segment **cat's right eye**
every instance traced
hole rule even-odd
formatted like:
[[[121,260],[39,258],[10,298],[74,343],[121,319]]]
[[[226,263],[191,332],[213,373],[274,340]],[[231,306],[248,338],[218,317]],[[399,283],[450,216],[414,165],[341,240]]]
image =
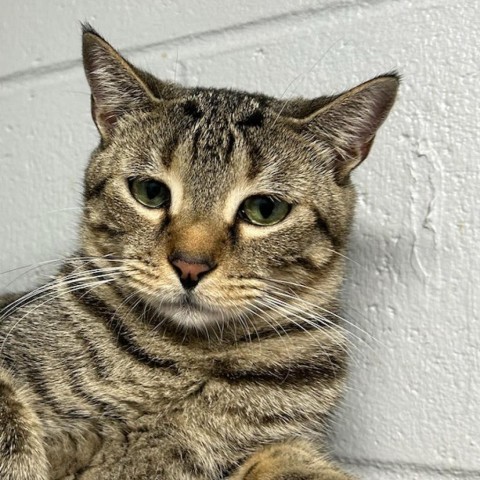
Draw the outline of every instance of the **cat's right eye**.
[[[170,191],[164,183],[151,179],[142,179],[134,178],[129,180],[129,186],[132,196],[141,204],[149,208],[160,208],[168,206],[170,202]]]
[[[258,195],[247,198],[241,205],[239,212],[240,218],[254,225],[261,226],[269,226],[274,225],[285,219],[291,209],[291,205],[286,202],[269,196],[261,195]]]

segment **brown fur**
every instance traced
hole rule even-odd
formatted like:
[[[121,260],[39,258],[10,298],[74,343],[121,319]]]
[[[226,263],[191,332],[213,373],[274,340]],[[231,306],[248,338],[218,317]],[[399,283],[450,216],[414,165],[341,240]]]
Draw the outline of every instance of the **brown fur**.
[[[381,76],[342,95],[311,100],[282,100],[237,91],[183,87],[162,82],[132,66],[88,26],[84,30],[84,65],[92,91],[92,115],[101,135],[101,144],[93,153],[85,177],[85,205],[80,234],[82,248],[64,264],[53,282],[17,299],[5,299],[0,326],[0,478],[10,480],[96,479],[261,480],[344,480],[350,478],[328,462],[321,439],[328,416],[341,394],[346,370],[346,342],[338,321],[337,299],[343,276],[343,256],[353,215],[355,195],[348,174],[366,157],[376,132],[393,104],[398,82],[396,74]],[[262,227],[249,224],[238,214],[241,203],[251,195],[271,195],[292,205],[289,215],[277,225]],[[171,189],[171,204],[151,210],[134,199],[128,188],[132,177],[162,181]],[[171,263],[173,256],[212,268],[187,296]]]

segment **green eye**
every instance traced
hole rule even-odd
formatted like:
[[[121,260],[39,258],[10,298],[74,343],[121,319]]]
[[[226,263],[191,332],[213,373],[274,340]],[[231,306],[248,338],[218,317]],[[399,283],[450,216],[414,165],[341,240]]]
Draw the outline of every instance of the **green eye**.
[[[266,196],[253,196],[246,199],[240,207],[240,214],[244,220],[255,225],[263,226],[267,226],[276,224],[283,220],[289,213],[291,205],[284,201],[279,200]]]
[[[151,179],[144,180],[138,179],[130,179],[129,185],[132,196],[140,203],[145,206],[151,208],[160,208],[168,205],[170,201],[170,192],[168,188],[164,183]]]

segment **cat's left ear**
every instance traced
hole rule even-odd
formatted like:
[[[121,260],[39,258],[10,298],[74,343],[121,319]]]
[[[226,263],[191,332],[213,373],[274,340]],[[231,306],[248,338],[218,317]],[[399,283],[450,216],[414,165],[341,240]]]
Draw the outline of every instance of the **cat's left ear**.
[[[158,101],[137,73],[135,68],[125,59],[89,25],[85,24],[83,28],[83,63],[87,79],[91,89],[92,117],[103,139],[110,138],[119,119],[124,115],[136,110],[150,110]]]
[[[339,179],[344,178],[367,157],[378,129],[386,118],[395,100],[400,78],[398,74],[393,73],[377,77],[358,86],[336,97],[329,103],[307,117],[300,120],[303,132],[313,142],[319,142],[322,147],[326,146],[333,154],[334,167]]]

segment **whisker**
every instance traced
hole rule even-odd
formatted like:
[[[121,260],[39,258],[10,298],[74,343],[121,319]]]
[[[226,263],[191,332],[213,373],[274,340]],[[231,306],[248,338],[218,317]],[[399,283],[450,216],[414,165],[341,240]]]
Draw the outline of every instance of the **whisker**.
[[[289,337],[288,333],[284,330],[282,326],[277,320],[264,310],[260,307],[269,308],[262,300],[259,305],[251,304],[250,307],[258,311],[261,316],[262,320],[273,330],[284,343],[285,347],[290,348],[287,342],[287,338]],[[261,346],[261,338],[257,328],[252,324],[253,327],[257,336],[258,342]],[[279,331],[277,327],[280,327],[284,332],[283,334]],[[250,332],[247,331],[247,335],[250,339]]]
[[[359,351],[358,346],[349,338],[350,336],[366,344],[369,349],[373,350],[371,346],[362,338],[357,336],[352,332],[346,329],[341,325],[334,322],[330,319],[324,316],[312,311],[312,305],[316,308],[320,306],[311,303],[309,310],[300,307],[296,304],[292,306],[292,305],[277,297],[275,301],[283,303],[277,307],[287,309],[289,309],[291,314],[295,315],[304,323],[319,327],[318,322],[329,325],[330,328],[334,328],[341,332],[344,332],[343,336],[345,339],[354,349]],[[276,287],[270,286],[269,288],[281,294],[289,300],[295,302],[302,301],[307,302],[297,295],[293,296],[295,297],[286,294],[283,290],[281,290]],[[271,297],[272,292],[267,289],[256,287],[256,289],[261,291],[264,296],[266,295]],[[289,319],[288,315],[279,311],[277,313],[282,315],[284,318]],[[298,327],[302,326],[297,322],[295,322]],[[317,295],[319,292],[313,289]],[[326,310],[323,306],[319,308]],[[288,284],[293,282],[284,282]],[[329,334],[326,330],[324,333]],[[333,314],[333,312],[326,312]]]
[[[284,328],[278,321],[265,310],[263,310],[259,307],[263,306],[268,307],[268,306],[264,301],[264,299],[260,299],[259,305],[257,305],[253,302],[249,302],[250,307],[254,308],[260,313],[256,315],[261,317],[263,321],[265,321],[269,327],[271,327],[275,332],[283,341],[286,346],[288,346],[285,338],[289,338],[288,332]],[[261,340],[258,331],[254,326],[259,343]],[[277,326],[283,330],[283,336],[281,333],[276,326]],[[273,323],[266,319],[265,316],[266,315]]]
[[[326,308],[311,302],[302,298],[295,294],[295,298],[299,301],[312,308],[320,310],[325,313],[334,317],[348,325],[349,325],[365,335],[375,342],[376,342],[383,347],[385,347],[385,345],[365,330],[357,325],[338,314],[329,310]],[[279,289],[274,289],[277,294],[285,298],[293,298],[283,291]],[[355,338],[362,339],[355,335]]]
[[[292,317],[292,313],[290,312],[280,304],[277,304],[277,313],[290,322],[297,326],[310,336],[321,349],[327,354],[328,353],[325,347],[320,340],[315,337],[312,332],[308,330],[302,325],[293,318]],[[321,332],[330,338],[335,341],[335,338],[327,331],[315,323],[308,322],[305,318],[299,316],[294,314],[294,317],[298,318],[302,321],[313,326],[317,331]],[[337,342],[334,344],[339,345],[342,350],[346,351],[346,347],[341,343]],[[268,295],[268,300],[273,300],[275,305],[275,299],[269,296]],[[266,300],[266,298],[263,299]]]
[[[14,283],[23,277],[34,271],[43,267],[57,263],[63,263],[69,260],[77,262],[80,261],[84,261],[86,262],[96,260],[106,260],[110,262],[126,262],[126,260],[113,258],[104,257],[82,256],[71,256],[73,257],[68,257],[49,260],[16,268],[2,272],[0,272],[0,275],[27,268],[28,270],[22,273],[12,280],[6,285],[2,288],[7,289]]]
[[[287,318],[293,320],[291,317],[292,315],[296,318],[315,328],[333,340],[335,340],[334,336],[329,332],[331,328],[335,329],[341,333],[342,338],[351,345],[351,347],[358,350],[358,346],[353,343],[344,333],[351,334],[350,332],[346,331],[340,326],[332,322],[327,318],[323,316],[313,315],[311,313],[304,310],[295,305],[292,305],[277,298],[269,296],[272,299],[277,302],[280,307],[284,309],[287,314]],[[347,346],[337,342],[343,351],[347,351]],[[329,325],[329,329],[321,328],[323,327],[318,322]],[[302,327],[298,322],[294,322],[297,326]],[[303,329],[305,330],[313,336],[310,331]]]
[[[2,311],[2,315],[0,317],[0,321],[12,313],[16,308],[25,307],[34,301],[40,299],[44,296],[56,291],[62,286],[74,284],[84,280],[91,280],[91,278],[78,276],[62,283],[63,282],[53,282],[30,292],[11,304],[7,306],[7,309]],[[99,275],[110,277],[119,274],[123,274],[123,270],[122,272],[110,272],[104,275]]]
[[[90,288],[94,288],[107,283],[115,281],[115,279],[110,278],[106,280],[97,280],[88,284],[83,284],[75,286],[77,287],[56,291],[57,295],[51,297],[37,305],[32,309],[29,310],[22,316],[16,321],[15,321],[6,334],[0,347],[0,357],[3,352],[3,350],[8,339],[19,324],[29,315],[35,311],[39,308],[53,300],[60,298],[71,292],[76,291],[80,289]]]
[[[336,313],[329,310],[321,306],[308,301],[299,297],[296,293],[292,291],[299,300],[305,303],[313,308],[319,309],[328,314],[333,316],[338,319],[350,326],[354,328],[382,346],[382,347],[386,347],[382,342],[371,335],[371,334],[354,323],[341,316]],[[268,281],[276,283],[287,284],[295,286],[300,288],[307,289],[313,291],[317,295],[322,295],[322,293],[316,289],[297,283],[274,279],[265,279]],[[285,296],[290,297],[285,292],[277,288],[278,292]]]
[[[87,272],[83,271],[84,272],[75,273],[62,277],[57,278],[55,281],[39,287],[33,291],[29,292],[7,306],[1,311],[0,320],[4,319],[9,315],[17,308],[21,306],[26,306],[36,299],[64,284],[68,285],[68,284],[80,281],[84,279],[90,279],[90,277],[84,277]],[[96,277],[112,275],[118,272],[123,274],[127,271],[120,267],[112,267],[109,269],[103,269],[101,273],[99,268],[95,271]]]
[[[333,323],[328,319],[322,316],[313,316],[314,320],[311,320],[303,316],[299,317],[294,315],[294,318],[287,312],[282,315],[290,322],[302,329],[304,329],[303,325],[295,320],[295,317],[313,327],[331,340],[342,350],[347,353],[352,349],[357,352],[361,353],[363,351],[347,336],[351,335],[356,338],[351,332],[347,331],[337,324]],[[349,360],[353,362],[357,366],[361,366],[359,360],[354,356],[349,355]],[[325,352],[325,346],[319,338],[316,344]],[[323,323],[327,323],[329,326],[328,330],[318,324],[318,320]],[[337,331],[340,336],[340,340],[332,334],[332,331]],[[305,315],[312,317],[308,313],[301,310]],[[370,345],[366,344],[368,348],[371,349]],[[310,331],[307,332],[312,335]]]
[[[367,268],[366,267],[358,262],[354,260],[346,255],[339,252],[334,249],[332,249],[325,247],[326,250],[339,256],[353,263],[363,269]]]

